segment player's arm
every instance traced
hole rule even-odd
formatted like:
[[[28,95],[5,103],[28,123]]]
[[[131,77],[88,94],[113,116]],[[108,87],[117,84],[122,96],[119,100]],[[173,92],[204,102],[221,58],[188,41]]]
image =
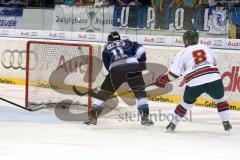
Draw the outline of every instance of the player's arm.
[[[133,49],[136,57],[140,65],[141,69],[141,70],[145,70],[146,68],[146,59],[147,61],[146,54],[146,49],[140,44],[136,42],[133,42]]]
[[[111,62],[111,58],[110,53],[108,53],[105,51],[103,51],[102,54],[102,60],[104,65],[107,71],[108,70],[109,71],[110,66]]]
[[[182,55],[183,51],[182,51],[178,53],[174,59],[173,63],[171,65],[168,72],[166,74],[162,75],[160,75],[157,79],[155,83],[156,86],[161,87],[165,87],[166,84],[172,81],[173,81],[181,76],[183,71],[184,65]]]

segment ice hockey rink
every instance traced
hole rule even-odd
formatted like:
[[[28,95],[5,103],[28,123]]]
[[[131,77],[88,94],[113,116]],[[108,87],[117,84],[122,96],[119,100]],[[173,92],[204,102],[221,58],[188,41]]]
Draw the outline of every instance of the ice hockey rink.
[[[86,127],[80,122],[68,122],[59,120],[56,116],[53,111],[49,111],[43,110],[35,112],[29,112],[18,108],[2,101],[0,101],[0,159],[3,160],[64,160],[76,159],[83,160],[115,160],[150,159],[207,160],[240,160],[238,155],[240,140],[240,112],[230,111],[231,121],[234,129],[229,134],[224,131],[216,110],[211,108],[198,107],[194,107],[192,111],[192,121],[183,122],[179,125],[174,133],[166,132],[165,127],[169,121],[156,121],[154,126],[150,127],[141,126],[139,121],[122,121],[118,118],[113,118],[103,117],[99,119],[97,127]],[[24,95],[21,87],[15,87],[1,84],[0,87],[1,91],[0,96],[18,103],[24,103]],[[173,104],[150,102],[151,112],[156,112],[160,109],[164,114],[172,113],[175,107]],[[123,108],[127,105],[121,104]],[[136,109],[132,106],[131,109]]]

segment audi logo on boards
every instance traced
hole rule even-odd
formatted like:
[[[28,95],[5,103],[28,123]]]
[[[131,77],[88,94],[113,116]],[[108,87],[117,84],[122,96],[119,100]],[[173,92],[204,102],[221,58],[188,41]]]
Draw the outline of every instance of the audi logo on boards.
[[[213,47],[214,46],[220,47],[224,45],[224,42],[221,40],[213,40],[212,43]]]
[[[14,69],[20,69],[25,70],[26,68],[26,51],[24,50],[21,51],[17,50],[11,50],[7,49],[2,53],[1,62],[3,67],[7,69],[13,68]],[[31,51],[30,52],[30,56],[29,54],[30,60],[30,65],[29,69],[34,69],[37,65],[37,58],[38,58],[35,52]]]
[[[1,36],[5,36],[9,35],[9,31],[7,30],[0,30],[0,34]]]

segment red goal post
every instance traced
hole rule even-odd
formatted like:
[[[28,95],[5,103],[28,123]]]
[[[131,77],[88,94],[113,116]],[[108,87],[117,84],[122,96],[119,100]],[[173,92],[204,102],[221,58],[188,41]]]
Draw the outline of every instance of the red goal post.
[[[85,43],[56,42],[42,41],[28,41],[27,43],[26,70],[26,81],[25,104],[26,108],[32,108],[38,105],[44,105],[55,104],[65,100],[64,98],[73,100],[79,100],[87,105],[89,110],[91,106],[91,97],[77,97],[73,92],[71,86],[74,85],[80,86],[88,89],[92,89],[93,58],[93,45]],[[66,76],[62,84],[58,80],[63,78],[61,73]],[[85,73],[81,73],[81,69],[78,68],[81,67],[85,68]],[[62,88],[55,90],[52,86],[56,85],[56,88]],[[67,73],[63,72],[66,71]]]

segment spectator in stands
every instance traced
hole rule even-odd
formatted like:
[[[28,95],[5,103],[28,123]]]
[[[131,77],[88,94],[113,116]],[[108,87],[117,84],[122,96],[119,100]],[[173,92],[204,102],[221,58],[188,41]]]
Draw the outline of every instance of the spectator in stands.
[[[193,28],[192,18],[193,10],[192,11],[193,7],[193,0],[183,0],[184,15],[184,19],[183,28],[185,30],[192,30]]]
[[[94,0],[80,0],[82,1],[81,4],[81,5],[90,6],[94,5]]]
[[[175,4],[175,0],[161,0],[160,5],[160,12],[161,12],[163,16],[162,20],[163,18],[163,22],[162,25],[160,21],[160,28],[165,29],[163,30],[168,30],[169,28],[169,24],[172,23],[174,18],[175,12],[172,11]]]
[[[135,0],[115,0],[115,4],[122,6],[124,6],[135,5],[137,1]]]
[[[240,39],[240,2],[236,3],[232,6],[230,18],[231,18],[230,36],[230,38],[235,39]]]
[[[26,0],[1,0],[1,6],[16,7],[26,7]]]
[[[137,2],[141,5],[148,6],[152,6],[151,0],[137,0]]]
[[[81,6],[82,4],[82,0],[76,0],[75,3],[76,6]]]
[[[81,6],[86,5],[84,6],[88,5],[86,6],[93,5],[94,4],[94,0],[54,0],[54,4],[64,4],[70,6],[76,5],[77,6]]]
[[[209,4],[208,0],[194,0],[193,3],[193,7],[194,11],[193,16],[194,14],[194,25],[193,23],[194,30],[196,30],[203,31],[204,29],[204,18],[205,10],[208,6],[209,8]]]
[[[64,4],[64,0],[54,0],[54,4],[56,5],[57,4]]]
[[[64,3],[66,5],[72,6],[75,5],[75,0],[65,0]]]
[[[151,0],[152,6],[155,12],[155,24],[154,28],[156,29],[160,29],[160,22],[162,22],[162,16],[160,12],[160,1],[162,0]]]
[[[53,8],[54,6],[54,4],[60,4],[60,1],[62,0],[27,0],[27,6],[30,7],[38,7],[49,8]]]
[[[101,7],[108,6],[114,4],[114,1],[112,0],[95,0],[94,5],[96,7]]]
[[[27,0],[27,6],[30,7],[41,7],[41,0]]]
[[[43,4],[41,5],[45,8],[54,8],[54,0],[43,0],[42,2]]]
[[[170,23],[174,23],[175,22],[175,18],[176,10],[179,8],[183,7],[183,0],[173,0],[172,2],[170,16],[171,20]]]

